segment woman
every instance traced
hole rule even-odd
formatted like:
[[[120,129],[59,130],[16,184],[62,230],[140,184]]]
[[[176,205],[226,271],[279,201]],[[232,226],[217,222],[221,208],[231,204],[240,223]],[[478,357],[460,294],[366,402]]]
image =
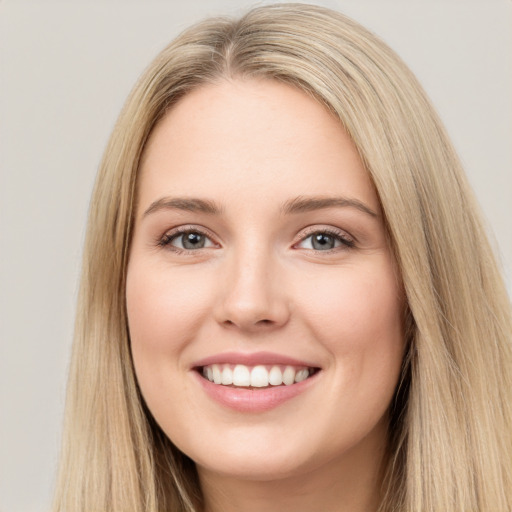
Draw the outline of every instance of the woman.
[[[388,47],[362,27],[338,14],[319,7],[283,4],[255,9],[239,20],[211,19],[189,29],[160,54],[135,87],[112,135],[96,184],[91,209],[68,398],[66,432],[55,510],[206,510],[295,510],[504,511],[512,509],[511,424],[511,324],[509,303],[468,186],[444,130],[412,74]]]

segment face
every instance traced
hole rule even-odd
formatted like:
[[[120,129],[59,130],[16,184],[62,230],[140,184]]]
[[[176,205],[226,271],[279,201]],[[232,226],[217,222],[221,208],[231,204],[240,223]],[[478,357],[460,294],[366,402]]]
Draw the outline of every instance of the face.
[[[271,81],[233,81],[200,87],[183,98],[156,127],[144,152],[138,192],[138,206],[128,269],[126,297],[133,358],[138,382],[151,413],[169,438],[197,463],[199,472],[258,479],[273,479],[330,467],[341,467],[351,461],[375,460],[375,450],[383,447],[386,437],[386,413],[398,380],[403,352],[402,314],[404,301],[387,241],[378,199],[353,143],[340,125],[319,103],[293,87]]]

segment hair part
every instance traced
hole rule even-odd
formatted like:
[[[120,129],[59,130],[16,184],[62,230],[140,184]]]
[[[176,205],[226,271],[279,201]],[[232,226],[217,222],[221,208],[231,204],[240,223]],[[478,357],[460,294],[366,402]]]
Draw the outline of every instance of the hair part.
[[[138,171],[146,142],[157,123],[177,101],[193,89],[223,80],[269,79],[282,81],[311,95],[339,119],[354,142],[377,190],[408,305],[406,328],[408,346],[399,387],[391,408],[390,453],[384,485],[382,511],[411,512],[512,510],[512,410],[512,369],[510,304],[473,197],[454,150],[434,110],[411,72],[380,39],[347,17],[324,8],[302,4],[279,4],[256,8],[238,20],[214,17],[187,30],[159,54],[143,75],[127,100],[111,137],[99,171],[90,208],[67,401],[64,442],[54,511],[126,510],[198,512],[203,506],[194,463],[174,447],[150,416],[138,390],[131,358],[125,304],[125,278],[135,210]]]

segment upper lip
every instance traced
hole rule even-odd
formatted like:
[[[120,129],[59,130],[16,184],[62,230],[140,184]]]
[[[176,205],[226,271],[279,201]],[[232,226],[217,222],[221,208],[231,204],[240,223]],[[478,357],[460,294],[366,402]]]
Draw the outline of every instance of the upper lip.
[[[280,354],[269,352],[241,353],[243,352],[224,352],[203,358],[193,363],[192,367],[195,368],[207,366],[215,364],[239,364],[247,366],[266,365],[283,365],[314,368],[319,368],[318,364]]]

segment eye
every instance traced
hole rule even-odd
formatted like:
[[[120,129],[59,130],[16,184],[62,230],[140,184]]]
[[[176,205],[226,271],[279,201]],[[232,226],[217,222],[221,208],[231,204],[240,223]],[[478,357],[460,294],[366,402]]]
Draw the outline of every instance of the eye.
[[[208,236],[200,231],[191,229],[188,229],[183,231],[172,232],[165,235],[159,243],[162,246],[169,246],[172,248],[179,250],[187,250],[185,251],[197,250],[205,248],[214,247],[215,245]]]
[[[297,247],[304,249],[308,249],[318,251],[329,251],[340,247],[349,248],[354,247],[354,241],[345,234],[341,232],[335,232],[324,230],[320,230],[312,233],[307,236],[300,241]]]

